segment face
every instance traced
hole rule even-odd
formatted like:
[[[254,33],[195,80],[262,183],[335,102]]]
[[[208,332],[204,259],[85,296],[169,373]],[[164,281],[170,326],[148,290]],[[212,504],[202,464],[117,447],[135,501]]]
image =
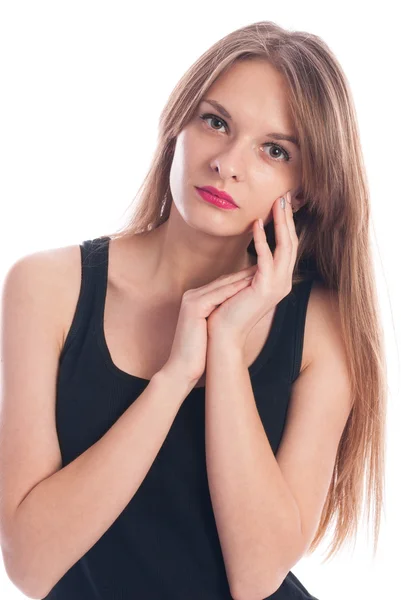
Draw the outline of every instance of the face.
[[[253,221],[261,216],[265,224],[272,219],[272,207],[275,200],[291,189],[293,197],[299,191],[301,168],[300,150],[294,141],[280,140],[274,133],[297,137],[286,98],[286,84],[283,76],[264,60],[236,63],[213,84],[199,104],[194,116],[177,138],[175,152],[170,174],[170,186],[175,207],[187,223],[210,228],[216,234],[237,234],[251,230]],[[224,210],[202,200],[194,188],[211,185],[230,194],[239,208],[234,210]],[[206,100],[217,101],[223,108],[217,107]],[[293,200],[294,209],[300,206]],[[224,108],[231,117],[224,113]]]

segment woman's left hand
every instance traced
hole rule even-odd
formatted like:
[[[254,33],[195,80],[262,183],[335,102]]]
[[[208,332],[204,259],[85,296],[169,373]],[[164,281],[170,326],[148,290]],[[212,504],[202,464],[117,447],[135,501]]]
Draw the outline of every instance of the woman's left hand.
[[[258,220],[254,221],[253,226],[254,243],[257,254],[257,262],[255,274],[247,286],[225,301],[211,313],[207,321],[209,339],[220,338],[223,334],[225,340],[244,350],[245,342],[250,332],[257,322],[267,314],[274,310],[276,306],[292,289],[292,277],[297,254],[298,242],[290,200],[290,191],[285,196],[285,208],[281,208],[281,197],[276,200],[273,206],[273,215],[275,230],[276,247],[273,256],[267,241],[265,231],[259,227]]]

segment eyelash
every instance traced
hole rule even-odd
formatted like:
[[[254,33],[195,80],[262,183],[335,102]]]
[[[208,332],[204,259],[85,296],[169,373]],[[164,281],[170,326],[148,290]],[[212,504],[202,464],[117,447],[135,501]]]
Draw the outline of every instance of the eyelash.
[[[292,156],[290,152],[286,150],[280,145],[274,142],[269,142],[262,145],[267,146],[274,146],[279,148],[284,155],[285,157],[284,161],[289,162],[292,158]],[[205,121],[209,118],[215,119],[221,122],[227,127],[228,127],[226,122],[221,118],[214,114],[210,113],[205,113],[201,115],[200,114],[199,118],[204,121]],[[272,160],[276,161],[280,161],[282,159],[273,158],[275,157],[269,157],[273,159]]]

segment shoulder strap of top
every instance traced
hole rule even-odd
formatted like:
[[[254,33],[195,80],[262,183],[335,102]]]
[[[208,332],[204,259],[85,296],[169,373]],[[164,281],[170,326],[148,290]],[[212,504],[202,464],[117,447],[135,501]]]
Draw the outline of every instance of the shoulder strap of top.
[[[110,238],[108,236],[83,241],[80,245],[81,261],[81,283],[79,295],[73,319],[60,355],[60,361],[85,324],[88,324],[93,317],[96,326],[107,284],[108,258],[108,246]]]
[[[291,382],[293,383],[300,373],[302,358],[304,339],[304,335],[307,307],[314,279],[305,280],[294,286],[288,301],[294,305],[295,314],[294,347],[294,351],[293,370],[291,376]]]
[[[110,237],[104,236],[92,239],[90,247],[85,255],[85,261],[84,265],[90,274],[90,279],[93,290],[94,301],[93,306],[93,328],[97,330],[103,327],[104,310],[107,288],[108,273],[109,253],[109,245]]]

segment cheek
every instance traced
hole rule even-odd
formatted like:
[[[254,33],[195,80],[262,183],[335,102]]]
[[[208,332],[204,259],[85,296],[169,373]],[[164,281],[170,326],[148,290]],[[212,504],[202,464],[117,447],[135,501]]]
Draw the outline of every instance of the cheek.
[[[197,166],[202,152],[202,144],[200,143],[199,138],[191,125],[189,125],[177,136],[172,167],[174,166],[177,170],[180,170],[188,175],[190,170]]]
[[[182,181],[183,177],[183,166],[181,154],[181,145],[180,147],[176,147],[171,166],[170,171],[169,179],[170,187],[172,191],[173,195],[177,192],[180,186],[180,182]]]

